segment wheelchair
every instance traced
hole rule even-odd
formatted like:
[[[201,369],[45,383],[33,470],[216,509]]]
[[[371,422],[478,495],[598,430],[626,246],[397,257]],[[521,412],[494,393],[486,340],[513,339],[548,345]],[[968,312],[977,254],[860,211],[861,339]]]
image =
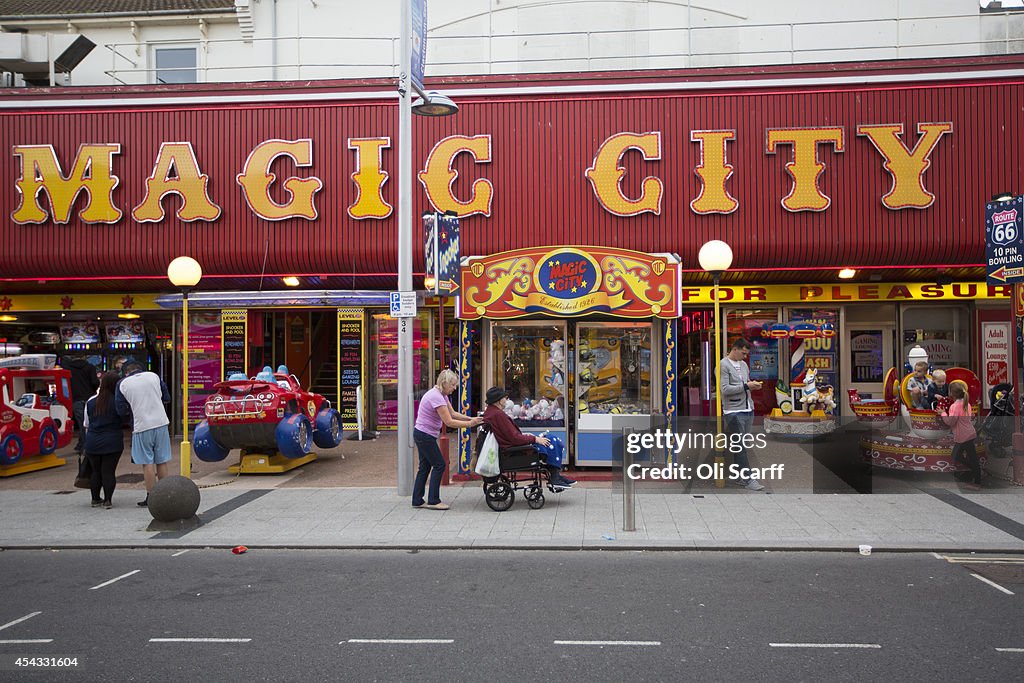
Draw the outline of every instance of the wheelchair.
[[[546,502],[544,488],[555,494],[561,493],[564,488],[551,486],[548,466],[561,467],[564,451],[564,445],[559,437],[549,437],[552,446],[528,445],[499,449],[499,463],[500,475],[493,477],[483,477],[483,486],[485,501],[489,508],[497,512],[507,511],[513,505],[515,498],[515,491],[522,491],[529,507],[536,510],[542,508]],[[476,448],[477,457],[490,430],[485,424],[478,429]]]

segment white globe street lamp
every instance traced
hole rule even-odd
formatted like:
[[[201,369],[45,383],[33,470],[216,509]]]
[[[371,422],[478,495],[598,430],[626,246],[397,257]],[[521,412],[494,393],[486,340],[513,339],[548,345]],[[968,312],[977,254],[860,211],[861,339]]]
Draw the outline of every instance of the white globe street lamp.
[[[196,260],[187,256],[180,256],[171,261],[167,270],[168,278],[172,284],[182,290],[182,313],[183,317],[182,330],[182,403],[183,439],[180,451],[180,466],[181,476],[189,478],[191,473],[191,453],[188,428],[188,408],[189,402],[188,379],[188,337],[189,329],[188,292],[198,284],[202,276],[202,268]]]

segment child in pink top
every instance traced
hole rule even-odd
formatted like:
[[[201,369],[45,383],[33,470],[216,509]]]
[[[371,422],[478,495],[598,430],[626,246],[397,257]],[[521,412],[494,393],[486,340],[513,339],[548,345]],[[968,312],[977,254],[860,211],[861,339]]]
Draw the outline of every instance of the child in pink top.
[[[954,440],[952,455],[954,463],[964,462],[970,470],[971,482],[965,484],[965,488],[976,490],[981,489],[981,469],[974,442],[977,437],[977,433],[971,421],[972,413],[964,381],[955,381],[950,385],[949,392],[950,397],[954,399],[947,412],[940,413],[945,424],[951,428]],[[961,475],[957,472],[954,476],[959,480]]]

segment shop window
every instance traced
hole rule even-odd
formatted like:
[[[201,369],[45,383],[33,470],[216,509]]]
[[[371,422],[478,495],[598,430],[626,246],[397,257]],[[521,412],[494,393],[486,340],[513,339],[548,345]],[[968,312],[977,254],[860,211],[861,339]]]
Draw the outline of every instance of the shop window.
[[[928,353],[929,361],[933,368],[970,367],[969,343],[969,312],[966,306],[929,306],[909,305],[902,308],[902,357],[899,362],[901,366],[906,364],[909,352],[915,345],[919,345]],[[910,368],[904,368],[908,373]]]
[[[578,326],[577,374],[580,414],[647,415],[652,414],[651,385],[651,358],[652,328],[649,323],[620,323],[582,324]]]
[[[566,406],[565,395],[568,367],[564,325],[511,322],[493,324],[492,374],[496,385],[504,387],[509,393],[510,401],[504,409],[521,428],[564,427]]]
[[[370,349],[372,355],[371,376],[367,391],[367,396],[371,413],[370,420],[376,430],[396,430],[398,422],[398,321],[383,313],[373,315]],[[410,320],[412,327],[413,365],[412,380],[414,391],[413,411],[417,410],[420,397],[436,382],[436,376],[431,376],[430,370],[431,344],[429,324],[429,313],[423,312],[415,319]],[[449,397],[454,407],[458,405],[458,395],[454,393]]]
[[[778,309],[740,309],[726,311],[726,345],[723,355],[727,354],[733,343],[740,337],[751,343],[751,350],[748,360],[751,379],[763,382],[762,389],[751,392],[756,416],[767,414],[776,406],[774,390],[780,376],[780,350],[778,340],[765,335],[763,332],[778,322]],[[720,358],[713,358],[712,363],[712,371],[715,363]]]
[[[197,83],[197,49],[193,47],[157,47],[153,47],[154,75],[154,82],[160,84]]]

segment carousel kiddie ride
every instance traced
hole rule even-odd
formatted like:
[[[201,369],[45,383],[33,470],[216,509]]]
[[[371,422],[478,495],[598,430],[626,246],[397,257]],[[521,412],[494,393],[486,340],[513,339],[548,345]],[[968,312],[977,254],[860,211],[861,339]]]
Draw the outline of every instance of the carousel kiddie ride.
[[[321,448],[334,448],[341,442],[342,434],[339,414],[323,396],[303,389],[295,376],[290,374],[284,365],[275,373],[267,366],[253,378],[246,378],[240,372],[214,386],[215,392],[206,401],[204,407],[205,418],[196,428],[193,443],[195,455],[205,462],[216,462],[224,459],[233,448],[242,449],[239,464],[228,469],[233,472],[248,473],[281,473],[316,459],[316,454],[311,452],[313,444]]]
[[[819,383],[818,370],[814,367],[803,369],[803,340],[817,337],[832,338],[836,332],[830,323],[817,324],[805,322],[775,324],[762,330],[762,336],[778,339],[780,347],[786,338],[791,340],[791,363],[795,377],[789,387],[780,377],[775,389],[777,406],[764,419],[764,431],[778,438],[804,440],[827,436],[835,430],[836,420],[834,413],[836,405],[833,396],[833,387]]]
[[[72,437],[73,428],[71,423],[72,403],[70,392],[70,372],[56,366],[56,356],[49,354],[37,354],[0,359],[0,476],[7,476],[66,464],[65,460],[54,455],[57,449],[68,445]]]
[[[896,369],[892,367],[886,375],[884,399],[862,399],[853,389],[849,393],[850,406],[859,421],[875,428],[860,440],[860,450],[865,461],[871,465],[888,469],[936,472],[966,471],[966,466],[954,463],[952,459],[953,436],[938,413],[949,407],[950,399],[938,396],[934,407],[915,408],[909,385],[912,372],[899,381]],[[947,385],[960,380],[967,386],[967,392],[975,417],[979,414],[982,386],[976,374],[965,368],[951,368],[946,370]],[[978,439],[975,443],[976,451],[983,467],[988,457],[984,440]],[[902,416],[902,424],[906,431],[892,429],[898,416]]]

